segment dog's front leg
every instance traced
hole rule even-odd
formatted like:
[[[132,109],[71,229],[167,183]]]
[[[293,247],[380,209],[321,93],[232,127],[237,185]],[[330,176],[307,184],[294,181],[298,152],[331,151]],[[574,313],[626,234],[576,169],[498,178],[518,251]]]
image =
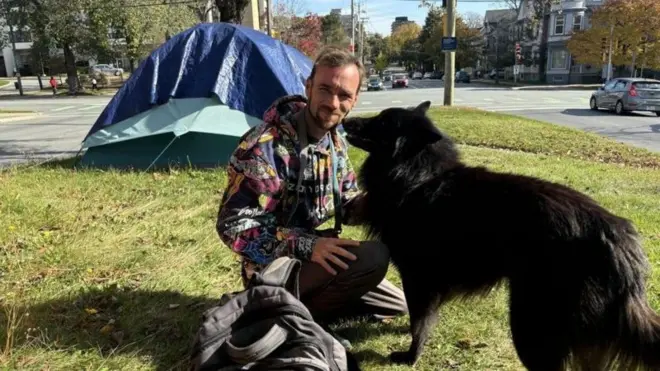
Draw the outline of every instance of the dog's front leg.
[[[434,329],[438,319],[438,310],[442,302],[442,294],[436,291],[428,292],[428,286],[419,286],[415,285],[414,280],[408,280],[408,285],[403,279],[403,285],[409,312],[412,339],[410,347],[408,351],[398,352],[391,352],[390,357],[391,361],[395,363],[414,365],[418,360],[422,353],[430,332]]]

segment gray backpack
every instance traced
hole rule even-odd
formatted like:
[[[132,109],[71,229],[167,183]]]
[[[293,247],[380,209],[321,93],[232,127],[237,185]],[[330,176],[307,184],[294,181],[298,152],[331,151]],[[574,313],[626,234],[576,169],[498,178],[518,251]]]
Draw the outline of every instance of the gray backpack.
[[[284,257],[274,261],[263,272],[254,274],[247,288],[243,291],[223,295],[218,306],[211,308],[203,314],[202,325],[197,334],[193,350],[191,371],[280,370],[310,371],[315,370],[340,371],[359,370],[357,363],[339,342],[314,321],[308,309],[299,301],[298,278],[301,262],[295,259]]]

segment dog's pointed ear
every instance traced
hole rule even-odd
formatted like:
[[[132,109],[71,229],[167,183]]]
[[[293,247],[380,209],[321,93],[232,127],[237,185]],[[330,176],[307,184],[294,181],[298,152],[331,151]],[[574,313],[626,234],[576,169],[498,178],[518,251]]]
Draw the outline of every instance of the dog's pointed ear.
[[[415,112],[420,114],[425,115],[431,105],[431,101],[425,101],[421,103],[414,109]]]

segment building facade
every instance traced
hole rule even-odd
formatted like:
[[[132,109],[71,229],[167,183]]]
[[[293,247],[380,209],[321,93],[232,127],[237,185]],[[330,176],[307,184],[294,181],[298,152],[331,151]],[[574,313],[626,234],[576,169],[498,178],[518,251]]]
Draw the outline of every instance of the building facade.
[[[411,23],[414,23],[414,21],[410,21],[407,16],[398,16],[400,17],[395,17],[395,19],[391,26],[391,33],[394,33],[397,29],[403,25]]]
[[[574,32],[590,28],[593,10],[603,4],[605,0],[562,0],[552,5],[551,9],[547,39],[548,53],[546,72],[546,82],[552,84],[601,83],[603,66],[576,64],[568,49],[567,44]]]

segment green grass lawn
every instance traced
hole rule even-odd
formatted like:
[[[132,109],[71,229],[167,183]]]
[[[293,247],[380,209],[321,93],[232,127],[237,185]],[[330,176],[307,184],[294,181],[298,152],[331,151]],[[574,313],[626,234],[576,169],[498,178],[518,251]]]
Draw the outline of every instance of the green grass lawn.
[[[5,86],[11,83],[11,81],[10,80],[0,79],[0,87]]]
[[[127,370],[186,369],[188,352],[203,310],[215,304],[223,293],[241,288],[238,261],[231,251],[220,242],[215,231],[215,217],[226,180],[224,171],[173,170],[168,172],[140,173],[72,170],[62,166],[13,168],[0,173],[0,296],[3,309],[0,313],[0,365],[9,369],[88,369]],[[660,155],[635,149],[593,135],[510,116],[463,109],[439,109],[431,112],[438,125],[461,144],[464,160],[473,165],[484,165],[496,170],[532,175],[567,184],[594,197],[613,211],[634,221],[644,237],[644,245],[655,267],[649,284],[651,305],[659,309],[660,251]],[[485,299],[447,305],[417,369],[522,370],[510,341],[507,316],[506,290],[501,289]],[[407,316],[387,324],[344,323],[338,331],[352,341],[365,370],[404,370],[410,368],[383,363],[390,351],[407,349],[409,342]],[[347,227],[343,237],[360,238],[360,229]],[[353,163],[359,168],[365,154],[353,149]],[[400,282],[392,269],[388,275],[395,282]]]

